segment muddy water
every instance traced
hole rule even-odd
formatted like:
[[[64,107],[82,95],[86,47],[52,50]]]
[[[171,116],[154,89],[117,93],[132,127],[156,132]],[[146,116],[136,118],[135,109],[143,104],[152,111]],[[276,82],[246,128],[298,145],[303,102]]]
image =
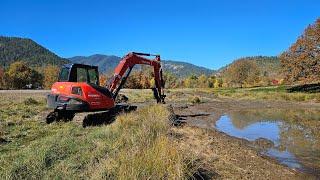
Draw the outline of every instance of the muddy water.
[[[226,113],[217,120],[214,126],[218,130],[235,137],[242,138],[250,141],[251,145],[259,150],[263,154],[274,158],[283,164],[295,169],[320,176],[320,134],[319,129],[320,111],[316,110],[301,110],[279,109],[262,109],[258,110],[235,111]]]

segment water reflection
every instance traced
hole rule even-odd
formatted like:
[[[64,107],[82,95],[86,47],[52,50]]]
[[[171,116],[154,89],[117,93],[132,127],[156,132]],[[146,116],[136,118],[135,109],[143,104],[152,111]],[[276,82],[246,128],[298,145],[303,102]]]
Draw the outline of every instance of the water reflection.
[[[279,136],[280,132],[279,125],[280,122],[250,122],[250,124],[243,125],[245,121],[243,119],[229,118],[231,117],[227,115],[223,115],[216,123],[216,128],[230,135],[237,137],[243,138],[248,140],[253,141],[259,138],[265,138],[269,140],[273,141],[273,143],[278,143],[279,141]]]
[[[232,112],[226,114],[220,117],[220,119],[215,123],[215,128],[232,136],[249,140],[253,142],[254,146],[258,148],[263,154],[274,157],[280,162],[292,168],[298,169],[320,175],[320,133],[319,129],[320,121],[320,110],[299,110],[277,109],[261,109],[259,110],[251,110]]]

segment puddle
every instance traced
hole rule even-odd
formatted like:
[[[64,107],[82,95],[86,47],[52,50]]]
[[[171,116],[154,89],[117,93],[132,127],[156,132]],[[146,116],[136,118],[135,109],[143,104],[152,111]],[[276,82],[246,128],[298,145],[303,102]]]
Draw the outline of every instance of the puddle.
[[[258,149],[263,154],[274,158],[283,164],[293,169],[295,169],[320,176],[320,135],[319,131],[320,111],[310,110],[300,110],[274,109],[264,109],[260,110],[250,110],[233,112],[227,113],[221,117],[215,124],[216,129],[232,136],[245,139],[252,142],[252,146]]]

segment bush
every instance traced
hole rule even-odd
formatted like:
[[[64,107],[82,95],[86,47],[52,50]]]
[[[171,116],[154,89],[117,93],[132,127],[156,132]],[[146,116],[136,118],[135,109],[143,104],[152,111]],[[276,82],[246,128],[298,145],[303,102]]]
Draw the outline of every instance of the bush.
[[[197,104],[201,103],[201,101],[199,97],[196,96],[192,98],[191,97],[190,102],[193,104]]]
[[[34,105],[39,104],[39,102],[32,98],[28,98],[24,100],[24,104],[27,105]]]

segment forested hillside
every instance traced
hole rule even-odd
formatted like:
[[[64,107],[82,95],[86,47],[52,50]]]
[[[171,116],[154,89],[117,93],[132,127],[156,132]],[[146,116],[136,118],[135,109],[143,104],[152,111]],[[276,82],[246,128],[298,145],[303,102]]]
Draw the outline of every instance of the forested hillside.
[[[7,66],[16,61],[23,61],[27,64],[31,66],[33,66],[60,65],[64,64],[68,62],[68,60],[60,57],[50,51],[37,43],[30,39],[14,37],[8,37],[0,36],[0,60],[1,66]]]
[[[224,86],[230,87],[242,87],[261,86],[276,85],[283,82],[282,78],[280,62],[278,57],[272,56],[271,57],[267,56],[254,56],[252,57],[247,57],[238,59],[234,61],[230,64],[220,69],[216,75],[222,78],[224,82]]]
[[[281,66],[280,65],[280,61],[278,57],[276,56],[253,56],[251,57],[246,57],[238,59],[234,61],[230,64],[219,69],[218,72],[222,72],[233,64],[237,61],[244,60],[254,61],[256,64],[261,74],[265,76],[276,76],[280,74],[280,70]]]

